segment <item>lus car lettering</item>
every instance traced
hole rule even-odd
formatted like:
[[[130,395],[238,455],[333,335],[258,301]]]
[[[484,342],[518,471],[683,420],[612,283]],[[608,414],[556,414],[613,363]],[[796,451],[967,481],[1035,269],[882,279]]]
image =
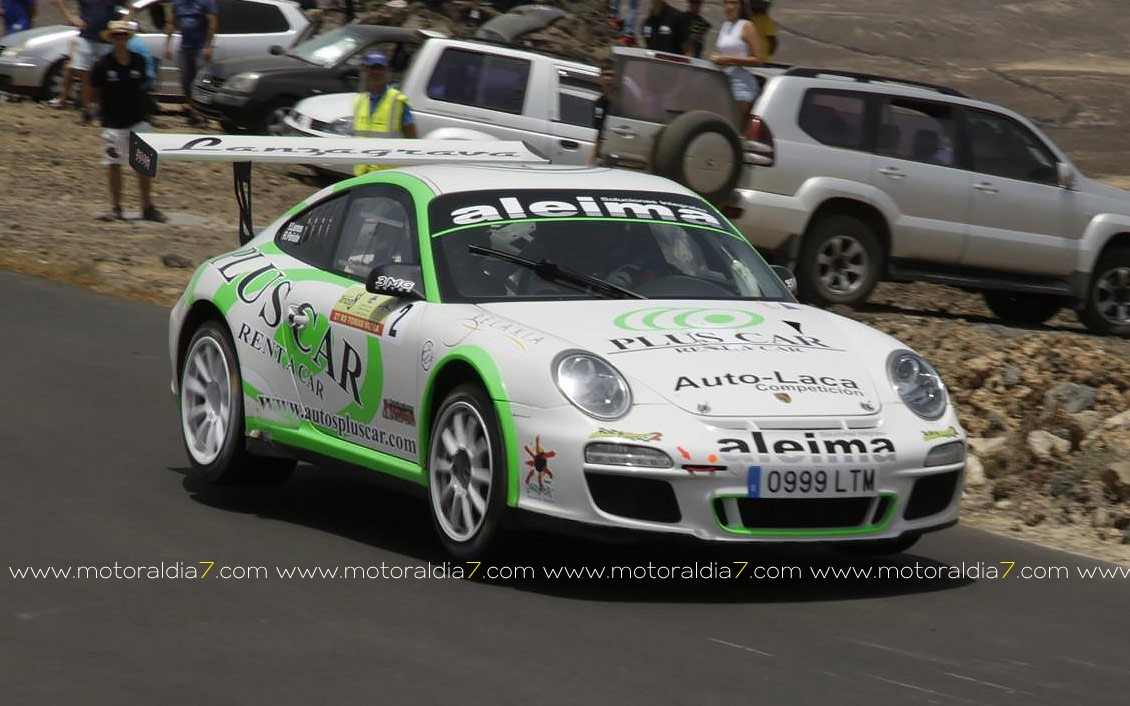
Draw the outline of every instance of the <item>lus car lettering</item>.
[[[234,252],[215,261],[218,274],[223,278],[225,284],[214,298],[218,304],[240,302],[247,305],[253,305],[262,302],[256,314],[266,326],[273,329],[279,325],[283,316],[283,301],[293,287],[292,281],[265,256],[256,249],[252,248]]]
[[[806,432],[801,436],[783,436],[767,439],[763,432],[753,431],[750,440],[742,438],[722,438],[717,441],[719,454],[725,459],[727,455],[743,457],[753,456],[764,463],[785,463],[790,464],[806,462],[827,463],[839,462],[860,463],[891,463],[897,460],[896,447],[891,439],[883,435],[820,436],[812,432]]]
[[[614,349],[608,352],[612,354],[656,350],[667,350],[679,353],[688,353],[714,350],[745,351],[758,350],[784,352],[833,351],[841,350],[827,344],[817,337],[796,334],[786,335],[761,331],[717,331],[703,330],[674,333],[655,334],[609,339],[609,343]]]
[[[749,373],[727,373],[719,375],[698,377],[680,376],[674,384],[674,391],[678,392],[685,389],[697,389],[727,386],[751,385],[755,390],[771,392],[809,392],[863,396],[863,392],[854,380],[832,376],[819,376],[804,374],[790,375],[777,371],[761,375]]]
[[[630,311],[616,317],[613,322],[618,328],[634,331],[658,331],[692,329],[739,329],[757,326],[764,322],[766,318],[755,312],[739,309],[683,307],[658,307]]]

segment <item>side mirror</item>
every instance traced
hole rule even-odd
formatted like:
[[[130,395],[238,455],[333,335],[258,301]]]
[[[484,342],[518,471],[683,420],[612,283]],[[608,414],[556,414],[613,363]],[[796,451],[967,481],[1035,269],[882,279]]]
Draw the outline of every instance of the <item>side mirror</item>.
[[[408,299],[424,299],[422,280],[422,271],[420,266],[394,263],[387,263],[373,268],[366,279],[366,290],[370,293]]]
[[[772,265],[771,268],[776,276],[778,277],[792,295],[796,297],[797,291],[797,281],[795,276],[791,270],[786,267],[778,265]]]
[[[1075,182],[1075,170],[1070,164],[1063,162],[1057,162],[1056,167],[1056,175],[1057,185],[1061,188],[1069,190],[1074,188]]]
[[[285,48],[280,45],[272,45],[269,49],[269,53],[272,55],[281,55],[285,54]]]

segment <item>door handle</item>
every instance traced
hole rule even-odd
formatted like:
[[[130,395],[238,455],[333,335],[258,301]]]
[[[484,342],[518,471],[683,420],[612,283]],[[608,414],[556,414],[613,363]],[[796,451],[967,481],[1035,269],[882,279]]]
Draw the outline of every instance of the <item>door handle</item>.
[[[892,178],[900,179],[906,176],[905,173],[896,167],[891,166],[878,169],[879,173]]]
[[[998,189],[992,184],[987,182],[979,182],[973,184],[973,188],[984,193],[989,194],[994,194],[998,193]]]
[[[291,305],[288,309],[287,319],[290,326],[296,329],[300,329],[305,327],[310,323],[309,315],[297,306]]]
[[[574,150],[579,147],[579,143],[575,141],[566,139],[563,139],[558,142],[560,146],[565,149]]]
[[[617,125],[609,128],[610,131],[617,135],[628,138],[634,138],[638,134],[628,126]]]

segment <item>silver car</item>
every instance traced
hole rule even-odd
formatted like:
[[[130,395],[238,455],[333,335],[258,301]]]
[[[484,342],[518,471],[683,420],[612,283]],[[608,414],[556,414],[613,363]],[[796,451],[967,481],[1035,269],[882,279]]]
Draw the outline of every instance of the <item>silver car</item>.
[[[289,0],[217,0],[219,28],[213,47],[213,60],[268,54],[273,45],[289,48],[313,32],[313,26],[296,2]],[[44,99],[57,96],[61,90],[63,73],[78,35],[77,27],[53,24],[10,34],[0,38],[0,90],[33,95]],[[129,5],[142,29],[138,35],[147,45],[159,64],[156,95],[183,98],[176,61],[164,61],[166,41],[165,28],[155,26],[150,8],[159,4],[156,0],[137,0]],[[179,36],[175,34],[171,45],[174,51],[178,48]]]

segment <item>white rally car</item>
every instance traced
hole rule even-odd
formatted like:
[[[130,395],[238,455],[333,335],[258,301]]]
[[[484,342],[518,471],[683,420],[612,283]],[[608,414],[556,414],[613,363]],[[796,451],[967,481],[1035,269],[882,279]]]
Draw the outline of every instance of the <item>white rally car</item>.
[[[134,136],[133,163],[152,172],[157,157],[296,162],[333,159],[415,165],[348,180],[316,192],[236,249],[204,262],[171,312],[169,341],[186,447],[198,475],[213,482],[277,481],[286,477],[298,459],[334,459],[403,479],[426,490],[437,533],[448,551],[462,559],[481,555],[496,544],[510,516],[528,512],[595,526],[675,534],[722,542],[823,541],[878,552],[902,551],[927,531],[956,523],[966,450],[965,436],[939,375],[921,356],[891,337],[847,318],[796,303],[785,283],[712,205],[670,180],[635,172],[544,165],[520,143],[411,141],[151,135]]]

